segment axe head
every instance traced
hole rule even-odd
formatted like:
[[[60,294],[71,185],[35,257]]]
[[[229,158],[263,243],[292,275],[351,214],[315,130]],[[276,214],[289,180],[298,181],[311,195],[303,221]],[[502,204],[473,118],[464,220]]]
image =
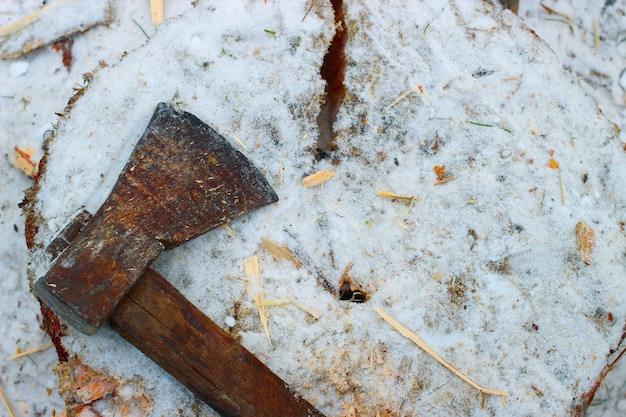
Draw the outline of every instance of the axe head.
[[[47,274],[36,282],[34,289],[36,295],[65,321],[87,334],[93,334],[107,319],[119,302],[162,250],[174,247],[248,212],[277,201],[278,197],[262,175],[245,156],[236,150],[219,134],[192,114],[178,111],[166,104],[160,103],[107,200],[76,238],[58,257]]]

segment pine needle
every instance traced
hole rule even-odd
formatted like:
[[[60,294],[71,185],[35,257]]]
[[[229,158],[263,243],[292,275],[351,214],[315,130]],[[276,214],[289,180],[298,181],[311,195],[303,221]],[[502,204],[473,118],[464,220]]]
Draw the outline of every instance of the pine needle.
[[[273,347],[270,336],[264,302],[261,282],[260,271],[258,256],[252,256],[244,258],[244,272],[248,279],[248,292],[253,298],[258,309],[262,325],[271,348]]]
[[[502,396],[508,396],[508,392],[494,390],[485,388],[482,387],[473,381],[451,365],[442,358],[429,346],[414,333],[403,326],[378,307],[374,307],[375,311],[402,335],[412,341],[438,361],[445,367],[471,386],[480,391],[484,395],[486,394]]]
[[[0,396],[2,399],[9,413],[10,417],[16,417],[16,416],[3,390],[2,386],[0,386]]]
[[[35,348],[20,352],[9,357],[8,359],[11,360],[17,359],[31,354],[46,350],[54,346],[52,343],[50,343],[45,345]]]

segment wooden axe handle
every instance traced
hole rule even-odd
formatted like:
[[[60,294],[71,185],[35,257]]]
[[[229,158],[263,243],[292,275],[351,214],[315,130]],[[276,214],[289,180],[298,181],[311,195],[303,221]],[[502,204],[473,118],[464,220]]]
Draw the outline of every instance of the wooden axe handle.
[[[323,417],[321,413],[305,400],[292,392],[283,381],[253,355],[191,303],[159,274],[150,269],[145,272],[132,289],[123,299],[110,317],[112,326],[122,336],[185,385],[199,397],[224,416],[257,417],[289,416],[294,417]]]

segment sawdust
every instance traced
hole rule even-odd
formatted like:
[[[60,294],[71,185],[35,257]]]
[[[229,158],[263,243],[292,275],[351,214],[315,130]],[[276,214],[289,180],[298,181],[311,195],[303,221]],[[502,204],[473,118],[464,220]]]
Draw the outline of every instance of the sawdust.
[[[91,412],[93,417],[100,417],[102,410],[115,410],[123,417],[140,417],[149,415],[153,408],[153,402],[144,392],[143,384],[138,380],[126,380],[122,381],[98,371],[93,370],[83,363],[76,356],[67,361],[59,364],[53,368],[58,378],[59,392],[66,402],[68,415],[72,417],[79,416],[86,412]]]

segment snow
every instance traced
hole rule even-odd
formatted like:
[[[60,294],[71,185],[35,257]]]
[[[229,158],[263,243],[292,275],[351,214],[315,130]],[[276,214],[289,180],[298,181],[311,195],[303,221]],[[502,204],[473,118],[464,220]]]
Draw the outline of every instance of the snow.
[[[401,1],[383,6],[357,1],[344,2],[349,33],[346,96],[336,126],[340,131],[334,161],[313,159],[317,136],[316,115],[324,84],[318,70],[334,30],[329,7],[288,4],[237,1],[213,3],[206,1],[150,31],[151,41],[122,58],[123,51],[138,48],[146,39],[129,17],[149,28],[147,9],[113,2],[118,20],[108,28],[96,28],[76,38],[74,68],[66,72],[55,52],[43,50],[0,65],[3,147],[41,146],[42,134],[55,122],[58,127],[35,207],[44,219],[36,239],[43,246],[81,207],[93,212],[103,203],[159,101],[168,101],[208,123],[240,149],[270,179],[281,201],[162,255],[153,266],[217,323],[239,334],[243,344],[328,416],[341,415],[345,404],[371,416],[384,407],[407,414],[452,415],[569,415],[579,398],[591,388],[621,336],[626,315],[623,252],[626,173],[618,129],[602,113],[618,121],[623,112],[619,32],[621,2],[604,13],[598,5],[558,10],[581,19],[570,26],[548,20],[540,5],[525,5],[520,14],[558,54],[554,53],[510,12],[499,13],[481,2],[454,2],[443,8],[435,2],[421,4],[418,13]],[[26,264],[34,278],[46,272],[50,260],[39,250],[27,258],[16,206],[29,180],[6,164],[2,167],[3,195],[3,302],[9,338],[0,344],[8,357],[16,349],[44,345],[46,338],[37,327],[37,305],[27,291]],[[63,344],[92,368],[122,379],[141,379],[155,403],[154,415],[172,415],[177,409],[195,409],[194,397],[107,327],[91,338],[70,331]],[[42,388],[54,388],[52,350],[36,356],[40,369],[28,361],[2,363],[2,386],[26,414],[61,407],[57,396],[38,404]],[[441,356],[482,385],[509,392],[507,399],[490,396],[481,410],[479,394],[382,321],[372,307],[380,307],[431,345]],[[294,299],[305,308],[322,312],[317,320],[295,305],[268,308],[273,349],[269,345],[243,277],[243,257],[259,255],[265,299]],[[320,287],[316,276],[320,270],[336,286],[347,263],[355,262],[350,274],[371,296],[363,305],[341,302]],[[620,415],[625,377],[622,369],[596,398],[606,399],[604,406],[591,407],[589,415]],[[576,243],[576,227],[581,220],[593,227],[596,237],[591,266],[582,263]],[[290,248],[306,266],[299,270],[287,261],[277,262],[258,245],[264,236]],[[102,59],[109,65],[95,71],[85,94],[62,119],[56,120],[82,73],[94,70]],[[317,188],[303,188],[299,181],[317,170],[335,170],[336,176]],[[585,91],[571,73],[590,75],[599,58],[608,78],[601,88],[585,77]],[[589,16],[595,16],[606,34],[602,51],[596,51]],[[582,37],[586,53],[573,56],[564,39]],[[412,205],[376,195],[381,190],[416,198]],[[444,166],[453,180],[436,186],[435,165]],[[559,162],[559,170],[547,166],[551,158]],[[214,415],[203,405],[201,415]]]
[[[49,44],[54,40],[87,30],[94,26],[106,23],[110,17],[110,9],[108,0],[95,0],[90,3],[90,8],[85,8],[83,2],[79,0],[57,0],[43,6],[31,14],[27,15],[20,19],[16,19],[0,31],[0,56],[4,58],[12,58],[20,55],[22,51],[30,51]]]
[[[25,75],[28,71],[29,64],[28,61],[18,61],[11,63],[9,70],[10,76],[14,78],[16,78]]]

